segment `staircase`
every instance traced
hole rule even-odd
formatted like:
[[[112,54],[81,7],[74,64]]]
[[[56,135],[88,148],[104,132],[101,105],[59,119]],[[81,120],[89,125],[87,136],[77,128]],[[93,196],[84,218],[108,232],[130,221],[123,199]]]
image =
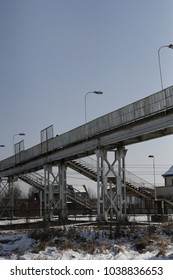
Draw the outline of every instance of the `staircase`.
[[[173,202],[163,198],[164,199],[159,199],[160,201],[164,201],[165,203],[173,207]]]
[[[132,193],[135,195],[148,199],[154,198],[154,186],[148,182],[139,177],[132,173],[126,170],[125,172],[126,176],[126,184],[127,192]],[[97,180],[97,165],[96,160],[93,160],[95,159],[88,157],[90,158],[85,159],[81,159],[70,161],[68,163],[68,167],[76,171],[92,180],[96,182]],[[115,166],[115,173],[119,174],[118,173],[118,172]]]
[[[74,188],[73,189],[68,186],[67,189],[67,196],[70,201],[78,204],[87,209],[92,210],[95,208],[95,204],[94,206],[93,203],[89,196],[83,195],[82,192],[79,191]]]
[[[40,191],[43,191],[44,189],[44,177],[42,176],[38,173],[29,173],[31,174],[20,175],[19,178],[21,180],[33,187]]]
[[[85,196],[84,193],[85,192],[81,192],[74,188],[73,186],[67,185],[67,199],[68,201],[76,203],[87,209],[92,210],[93,208],[93,203],[89,196],[88,197],[87,192]],[[42,191],[44,190],[44,177],[42,176],[38,173],[29,173],[31,174],[22,175],[18,178],[21,180],[37,189],[37,190]]]
[[[126,186],[127,194],[132,194],[139,197],[146,199],[154,199],[154,185],[153,185],[132,173],[126,170],[125,172],[126,176]],[[68,167],[96,182],[97,180],[97,161],[89,157],[85,159],[79,159],[67,162]],[[73,203],[76,203],[87,209],[94,210],[95,206],[88,195],[83,196],[82,193],[73,187],[68,185],[67,188],[67,200]],[[37,173],[32,173],[30,174],[22,175],[18,178],[27,183],[37,189],[43,191],[44,189],[44,177]],[[170,200],[162,199],[171,206],[173,206],[173,202],[169,201]],[[119,174],[118,173],[115,165],[115,173]]]
[[[97,170],[93,164],[89,165],[88,163],[83,160],[72,160],[74,161],[70,161],[67,163],[69,168],[70,168],[79,173],[92,180],[96,182],[97,180]],[[90,163],[96,163],[94,162],[90,161],[92,162]]]
[[[132,194],[138,197],[144,198],[149,200],[154,199],[155,194],[154,193],[154,185],[146,181],[132,173],[127,170],[125,170],[125,174],[126,174],[125,178],[126,182],[126,188],[127,194]],[[74,170],[94,181],[97,181],[97,162],[93,158],[87,157],[89,158],[75,160],[68,162],[68,167],[69,167]],[[173,207],[173,202],[163,198],[162,200],[168,205],[172,207]],[[114,170],[116,171],[114,172],[118,174],[118,170]]]

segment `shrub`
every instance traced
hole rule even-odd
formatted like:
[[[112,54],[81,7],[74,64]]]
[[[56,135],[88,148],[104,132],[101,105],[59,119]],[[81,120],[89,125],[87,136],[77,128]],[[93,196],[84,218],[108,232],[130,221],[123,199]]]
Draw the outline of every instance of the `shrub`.
[[[138,252],[142,253],[143,251],[147,246],[148,245],[150,244],[150,239],[148,234],[144,234],[140,239],[139,237],[138,243],[135,244],[135,247]]]
[[[163,248],[161,248],[156,256],[159,257],[160,256],[165,257],[167,251]]]

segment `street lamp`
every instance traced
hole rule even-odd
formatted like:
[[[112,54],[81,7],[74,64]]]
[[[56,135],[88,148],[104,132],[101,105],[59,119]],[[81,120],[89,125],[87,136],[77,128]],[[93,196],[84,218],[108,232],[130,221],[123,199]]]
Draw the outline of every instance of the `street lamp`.
[[[25,133],[17,133],[19,134],[14,134],[13,137],[13,148],[14,146],[14,142],[15,136],[25,136]]]
[[[153,168],[154,182],[154,197],[156,201],[156,186],[155,173],[155,160],[154,155],[149,155],[148,157],[153,159]]]
[[[87,92],[85,95],[85,125],[87,122],[87,110],[86,106],[87,107],[86,105],[87,101],[86,103],[87,99],[87,96],[92,93],[95,94],[100,95],[104,93],[101,91],[89,91],[91,92]]]
[[[158,54],[159,68],[160,74],[161,86],[163,92],[163,83],[162,76],[161,63],[160,56],[160,52],[162,48],[168,48],[173,49],[173,44],[168,44],[170,45],[165,45],[160,47],[158,50]]]
[[[5,145],[1,144],[0,147],[5,147]]]

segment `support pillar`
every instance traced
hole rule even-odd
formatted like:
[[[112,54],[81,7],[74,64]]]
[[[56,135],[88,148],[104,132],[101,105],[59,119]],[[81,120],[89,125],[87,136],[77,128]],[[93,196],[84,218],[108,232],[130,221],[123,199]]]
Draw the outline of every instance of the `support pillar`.
[[[51,218],[52,213],[51,212],[52,205],[51,202],[51,198],[52,194],[51,191],[52,189],[50,181],[50,175],[52,172],[52,166],[50,166],[48,165],[44,166],[44,219],[45,221],[49,221]]]
[[[117,183],[117,195],[118,205],[117,219],[120,220],[124,220],[126,217],[126,190],[125,173],[125,158],[127,150],[126,151],[124,147],[119,147],[116,152],[117,156],[118,166]]]
[[[51,220],[53,217],[58,215],[61,219],[66,219],[67,215],[66,194],[66,174],[67,168],[65,164],[61,163],[57,166],[48,165],[44,166],[44,219],[47,220]]]
[[[104,159],[106,155],[106,151],[102,150],[97,150],[95,151],[97,158],[97,220],[99,221],[103,220],[107,220],[106,216],[105,215],[105,193],[107,186],[107,178],[104,173]]]
[[[95,151],[97,159],[97,220],[99,221],[103,220],[107,221],[110,217],[111,221],[115,215],[117,220],[124,220],[126,217],[126,194],[125,171],[125,158],[127,150],[123,147],[121,147],[116,150],[110,151],[114,153],[114,158],[112,164],[108,158],[108,151],[103,149],[97,150]],[[115,165],[117,162],[117,166]]]
[[[14,181],[13,177],[8,177],[10,178],[0,178],[0,218],[11,218],[12,220],[14,213],[13,214],[14,207]]]
[[[61,210],[60,215],[60,219],[64,220],[67,219],[67,185],[66,178],[67,166],[64,164],[60,164],[59,167],[59,178],[60,194],[60,208]]]

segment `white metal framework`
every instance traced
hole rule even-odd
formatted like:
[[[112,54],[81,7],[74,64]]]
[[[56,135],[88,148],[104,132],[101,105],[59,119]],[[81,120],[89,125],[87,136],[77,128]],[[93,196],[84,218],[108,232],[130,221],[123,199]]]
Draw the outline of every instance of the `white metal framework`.
[[[125,172],[125,162],[126,148],[122,147],[114,151],[113,150],[114,156],[112,164],[107,156],[108,152],[102,149],[96,151],[97,161],[97,220],[108,220],[108,218],[113,219],[115,216],[117,220],[124,220],[126,217],[126,195]],[[115,168],[116,162],[118,165],[118,174]]]

